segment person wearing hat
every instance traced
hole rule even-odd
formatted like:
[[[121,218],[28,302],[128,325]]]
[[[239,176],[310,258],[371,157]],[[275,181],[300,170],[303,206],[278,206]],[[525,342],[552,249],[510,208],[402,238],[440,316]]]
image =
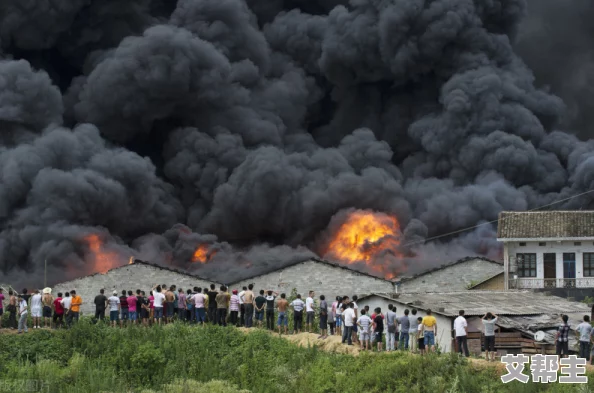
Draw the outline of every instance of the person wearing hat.
[[[232,295],[230,298],[230,307],[229,305],[230,313],[230,322],[232,326],[239,326],[238,321],[238,316],[240,308],[240,300],[238,295],[238,291],[239,290],[235,289],[232,291]]]
[[[51,328],[52,308],[54,299],[51,293],[51,288],[47,287],[43,289],[42,303],[43,305],[43,311],[42,311],[44,322],[44,328]]]
[[[108,298],[108,302],[110,313],[110,321],[111,325],[115,328],[117,325],[119,319],[120,309],[120,299],[118,296],[118,291],[114,290],[111,297]]]

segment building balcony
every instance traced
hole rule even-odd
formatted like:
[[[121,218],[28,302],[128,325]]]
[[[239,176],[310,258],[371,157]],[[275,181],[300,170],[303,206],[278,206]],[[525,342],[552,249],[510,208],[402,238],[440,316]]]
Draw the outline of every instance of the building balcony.
[[[509,289],[535,289],[558,288],[594,288],[594,277],[588,277],[586,278],[572,278],[574,279],[560,278],[547,279],[537,278],[518,278],[509,280]]]

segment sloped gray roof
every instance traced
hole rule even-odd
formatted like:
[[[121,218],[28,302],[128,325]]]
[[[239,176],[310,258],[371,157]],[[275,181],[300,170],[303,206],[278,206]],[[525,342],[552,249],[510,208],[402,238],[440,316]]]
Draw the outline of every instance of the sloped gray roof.
[[[563,298],[529,291],[488,291],[472,290],[474,291],[419,293],[400,293],[396,294],[376,293],[358,297],[360,301],[373,296],[378,296],[422,310],[430,309],[435,313],[453,317],[457,316],[460,310],[464,310],[466,316],[483,316],[487,311],[503,316],[548,314],[549,315],[576,313],[590,314],[591,309],[587,304],[570,301]]]
[[[542,211],[518,212],[504,211],[499,214],[497,238],[502,239],[522,239],[563,238],[583,238],[594,237],[594,211]]]
[[[419,277],[431,273],[441,270],[466,262],[476,260],[480,260],[485,262],[492,263],[499,265],[503,268],[503,261],[497,261],[493,260],[480,256],[469,256],[464,258],[435,267],[425,270],[414,275],[409,277],[402,277],[402,282],[418,278]]]

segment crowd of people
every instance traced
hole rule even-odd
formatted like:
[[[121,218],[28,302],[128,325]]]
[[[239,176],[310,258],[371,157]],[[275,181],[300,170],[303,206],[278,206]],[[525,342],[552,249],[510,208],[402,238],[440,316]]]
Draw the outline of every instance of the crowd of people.
[[[375,343],[381,352],[385,335],[387,352],[399,349],[418,351],[424,353],[425,349],[435,351],[435,336],[438,324],[429,309],[425,317],[417,316],[417,310],[405,310],[401,316],[397,316],[397,308],[390,304],[385,315],[379,307],[371,311],[368,305],[359,310],[356,296],[339,296],[330,303],[322,294],[316,302],[314,291],[310,291],[304,301],[300,293],[290,302],[285,293],[279,294],[272,290],[260,290],[256,293],[252,284],[239,291],[235,289],[229,292],[227,287],[211,284],[209,288],[195,287],[187,290],[164,284],[153,286],[147,293],[141,289],[113,291],[109,297],[102,288],[93,300],[95,310],[94,321],[108,320],[111,326],[142,325],[165,324],[179,321],[200,324],[210,323],[225,326],[230,325],[248,328],[265,326],[269,330],[277,329],[279,334],[289,334],[289,313],[292,312],[293,333],[313,332],[317,315],[319,324],[319,339],[324,340],[330,335],[339,335],[345,345],[358,345],[364,350],[370,350]],[[26,288],[19,293],[10,289],[7,300],[0,288],[0,317],[5,305],[9,315],[7,327],[21,333],[28,332],[28,316],[30,311],[33,328],[67,328],[78,321],[83,300],[74,290],[53,295],[50,287],[29,294]]]

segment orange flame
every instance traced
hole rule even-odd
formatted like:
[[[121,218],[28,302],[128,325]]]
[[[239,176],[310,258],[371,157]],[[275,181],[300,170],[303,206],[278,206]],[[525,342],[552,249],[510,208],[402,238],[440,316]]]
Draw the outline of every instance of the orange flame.
[[[208,262],[216,253],[216,251],[213,251],[209,250],[209,248],[207,244],[200,244],[196,249],[193,255],[192,260],[193,263],[200,262],[198,263],[204,264]]]
[[[91,234],[84,237],[84,240],[87,244],[91,254],[88,258],[93,265],[93,271],[95,272],[106,273],[107,271],[120,265],[118,254],[112,251],[106,250],[103,244],[103,242],[97,234]]]
[[[331,239],[325,257],[349,264],[363,262],[374,271],[382,274],[388,279],[395,278],[395,273],[381,263],[381,259],[387,255],[401,257],[398,251],[400,231],[400,227],[396,218],[382,213],[376,213],[368,211],[357,210],[350,214]]]

